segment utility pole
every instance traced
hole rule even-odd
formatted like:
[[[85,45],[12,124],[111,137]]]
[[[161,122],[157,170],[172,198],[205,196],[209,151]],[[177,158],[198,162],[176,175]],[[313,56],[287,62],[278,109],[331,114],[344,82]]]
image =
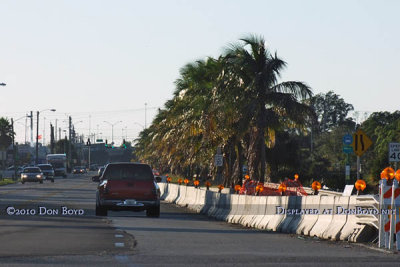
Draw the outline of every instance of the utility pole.
[[[118,121],[114,123],[111,123],[107,121],[103,121],[106,123],[110,125],[111,125],[112,129],[112,143],[110,144],[114,145],[113,136],[114,138],[114,133],[113,129],[115,125],[123,121]]]
[[[11,119],[12,135],[12,142],[13,154],[13,158],[14,174],[14,179],[18,178],[17,177],[17,173],[16,158],[15,143],[14,126],[14,121],[12,117]]]
[[[39,111],[37,111],[37,127],[36,131],[37,129],[36,134],[36,150],[35,163],[37,166],[38,162],[38,144],[39,128]]]
[[[50,145],[51,153],[54,154],[55,152],[55,143],[54,132],[54,128],[52,124],[50,124]]]
[[[71,156],[72,152],[72,145],[71,147],[72,138],[71,140],[72,134],[72,119],[70,115],[69,118],[69,140],[68,157],[68,163],[70,170],[72,169],[71,166],[72,154]]]
[[[46,117],[43,117],[44,121],[43,119],[43,134],[42,138],[43,142],[42,144],[44,145],[42,145],[44,148],[45,144],[45,135],[46,121]]]
[[[27,142],[27,119],[28,115],[26,115],[25,120],[25,146]]]
[[[55,144],[57,141],[57,128],[58,130],[57,125],[57,118],[55,121],[55,129],[54,127],[55,131],[54,136],[55,134],[54,139]]]
[[[89,115],[89,136],[88,134],[90,140],[91,136],[91,115]]]
[[[91,144],[90,137],[89,137],[86,144],[88,147],[88,165],[90,171],[91,161]]]
[[[147,126],[146,128],[147,124],[147,103],[145,103],[145,127],[144,127],[146,130]]]
[[[31,144],[30,144],[32,148],[33,146],[33,111],[30,111],[30,117],[29,115],[30,119],[30,130],[31,134],[30,139]]]

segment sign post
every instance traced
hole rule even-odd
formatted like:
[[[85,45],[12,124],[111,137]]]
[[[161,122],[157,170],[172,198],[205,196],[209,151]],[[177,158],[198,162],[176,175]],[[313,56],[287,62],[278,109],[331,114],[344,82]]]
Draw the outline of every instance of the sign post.
[[[353,136],[349,134],[346,134],[343,138],[343,151],[346,155],[345,177],[345,184],[350,184],[350,159],[349,154],[352,153],[353,153],[353,148],[351,145],[353,142]]]
[[[88,166],[90,172],[91,158],[91,141],[89,137],[86,144],[88,147]]]
[[[352,145],[354,152],[357,156],[357,180],[360,179],[360,158],[365,152],[372,144],[372,140],[360,129],[358,129],[353,135],[353,141]]]
[[[389,157],[389,162],[394,162],[395,164],[395,170],[397,170],[397,165],[400,160],[400,143],[389,143],[389,152],[388,159]]]

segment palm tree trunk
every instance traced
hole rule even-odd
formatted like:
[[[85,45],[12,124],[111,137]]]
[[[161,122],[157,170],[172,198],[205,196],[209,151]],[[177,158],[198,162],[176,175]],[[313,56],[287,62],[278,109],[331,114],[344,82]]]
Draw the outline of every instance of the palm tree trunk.
[[[258,138],[260,149],[260,173],[259,182],[260,182],[264,183],[265,179],[266,161],[266,152],[265,137],[264,132],[265,134],[266,124],[266,112],[265,105],[261,108],[260,112],[258,120],[257,119],[258,132],[259,140]]]
[[[259,180],[259,166],[261,154],[260,151],[260,143],[259,139],[260,137],[259,130],[257,127],[253,127],[250,131],[251,131],[250,135],[250,139],[248,151],[247,155],[248,163],[248,167],[250,178],[254,180]]]
[[[260,135],[260,148],[261,152],[260,163],[261,163],[260,170],[260,177],[259,182],[260,182],[264,183],[265,179],[266,161],[266,151],[265,140],[264,131],[260,129],[259,133]]]
[[[242,185],[243,173],[243,152],[242,145],[240,140],[239,139],[236,143],[237,151],[237,155],[238,171],[238,175],[237,179],[236,184]]]

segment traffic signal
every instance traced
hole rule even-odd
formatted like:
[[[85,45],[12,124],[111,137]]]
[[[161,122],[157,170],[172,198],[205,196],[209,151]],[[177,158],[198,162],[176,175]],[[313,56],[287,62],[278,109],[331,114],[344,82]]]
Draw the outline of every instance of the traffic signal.
[[[125,139],[123,139],[123,148],[126,149],[127,148]]]
[[[108,145],[108,140],[106,138],[105,142],[105,146],[107,149]]]

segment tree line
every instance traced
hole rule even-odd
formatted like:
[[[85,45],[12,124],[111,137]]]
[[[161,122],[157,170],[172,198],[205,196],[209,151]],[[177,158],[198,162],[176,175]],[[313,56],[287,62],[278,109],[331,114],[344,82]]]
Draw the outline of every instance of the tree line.
[[[388,164],[385,160],[388,142],[400,141],[400,113],[377,112],[372,114],[362,125],[356,125],[355,119],[348,116],[355,108],[332,91],[315,95],[306,83],[298,81],[280,81],[281,75],[287,64],[267,47],[262,37],[251,35],[226,48],[224,53],[217,58],[210,57],[187,64],[180,71],[180,76],[176,81],[173,97],[165,103],[165,107],[159,110],[150,127],[142,131],[136,141],[135,152],[140,159],[163,171],[186,177],[190,179],[195,175],[201,179],[208,179],[210,174],[217,180],[220,173],[225,187],[241,183],[243,176],[243,165],[247,166],[250,177],[255,180],[277,182],[298,173],[305,184],[317,179],[330,188],[341,189],[345,186],[345,161],[349,160],[352,167],[352,183],[356,176],[355,168],[356,157],[350,154],[348,160],[343,152],[342,138],[346,134],[351,134],[359,127],[363,128],[376,144],[362,157],[363,168],[362,177],[368,181],[372,190],[379,178],[380,170]],[[218,150],[223,156],[223,167],[215,167],[213,159]]]

